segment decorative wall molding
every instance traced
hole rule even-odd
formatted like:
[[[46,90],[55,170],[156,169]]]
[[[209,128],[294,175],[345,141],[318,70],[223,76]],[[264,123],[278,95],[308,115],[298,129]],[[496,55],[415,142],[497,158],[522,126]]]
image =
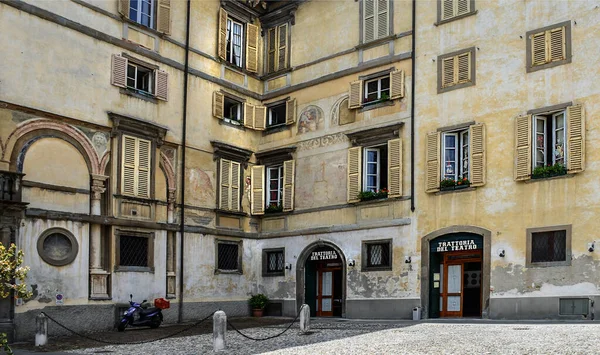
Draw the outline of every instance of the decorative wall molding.
[[[337,134],[332,134],[305,141],[300,142],[297,144],[298,150],[309,150],[332,145],[348,141],[348,139],[344,133],[335,133]]]

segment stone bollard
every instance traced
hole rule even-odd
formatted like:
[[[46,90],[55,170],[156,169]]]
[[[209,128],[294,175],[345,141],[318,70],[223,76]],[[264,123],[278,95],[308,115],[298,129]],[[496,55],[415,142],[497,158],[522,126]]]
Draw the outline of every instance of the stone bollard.
[[[300,313],[300,330],[305,334],[309,333],[310,325],[310,308],[307,304],[303,304]]]
[[[42,313],[36,317],[36,329],[35,342],[35,346],[43,346],[47,345],[48,339],[48,320],[46,316]]]
[[[213,320],[213,343],[214,351],[216,352],[221,350],[225,350],[226,346],[225,338],[227,327],[227,317],[224,311],[218,311],[214,313]]]

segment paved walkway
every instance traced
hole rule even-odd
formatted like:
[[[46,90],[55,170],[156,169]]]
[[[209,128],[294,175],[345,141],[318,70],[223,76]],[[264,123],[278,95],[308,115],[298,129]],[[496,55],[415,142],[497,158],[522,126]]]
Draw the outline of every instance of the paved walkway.
[[[518,323],[485,321],[463,322],[411,322],[327,320],[312,320],[310,335],[300,334],[297,324],[282,336],[266,341],[255,341],[249,340],[230,330],[227,334],[227,350],[218,354],[256,354],[260,353],[283,354],[450,354],[600,354],[600,346],[597,339],[600,332],[600,323],[592,322],[563,323],[525,322]],[[70,353],[89,354],[104,352],[112,355],[139,354],[212,354],[212,334],[194,336],[171,339],[140,345],[113,346],[76,350]],[[254,337],[267,337],[281,332],[286,326],[278,326],[244,329],[243,333]]]

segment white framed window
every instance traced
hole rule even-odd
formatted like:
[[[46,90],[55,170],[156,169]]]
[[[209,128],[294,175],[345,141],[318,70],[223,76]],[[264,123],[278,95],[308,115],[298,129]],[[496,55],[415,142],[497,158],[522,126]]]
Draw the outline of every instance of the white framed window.
[[[282,203],[283,185],[283,165],[267,167],[267,181],[268,185],[267,192],[267,206],[278,206]]]
[[[442,168],[441,175],[443,179],[450,179],[457,180],[460,178],[465,178],[469,179],[469,131],[467,130],[448,132],[444,132],[442,135]]]
[[[390,95],[390,78],[388,74],[387,76],[364,81],[364,95],[363,102],[366,104],[374,102],[380,100],[385,100],[389,99]]]
[[[135,90],[142,93],[152,94],[154,85],[153,70],[130,62],[127,65],[127,87]]]
[[[268,126],[274,126],[286,124],[286,105],[285,103],[277,105],[268,108]]]
[[[130,7],[129,12],[129,18],[134,21],[140,24],[150,28],[154,28],[155,1],[156,0],[129,0]]]
[[[387,145],[382,145],[380,146],[364,148],[363,157],[364,155],[363,164],[363,191],[377,192],[383,189],[387,189],[387,172],[388,168],[387,163],[388,156],[387,155]]]
[[[227,22],[227,47],[226,60],[231,63],[239,67],[242,67],[243,52],[242,50],[244,45],[243,40],[243,32],[244,28],[243,24],[232,19],[228,17]]]
[[[533,168],[556,164],[565,165],[567,153],[565,124],[566,114],[564,110],[560,111],[541,115],[534,115],[533,118],[534,149],[533,154]]]
[[[242,103],[231,98],[225,95],[224,100],[224,105],[223,120],[230,123],[238,125],[242,124]]]

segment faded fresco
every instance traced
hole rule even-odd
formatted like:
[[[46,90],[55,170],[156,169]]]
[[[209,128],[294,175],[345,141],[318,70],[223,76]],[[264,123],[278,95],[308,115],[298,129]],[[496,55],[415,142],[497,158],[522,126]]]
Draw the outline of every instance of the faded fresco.
[[[302,111],[299,117],[298,122],[298,127],[297,134],[300,134],[308,132],[313,132],[318,130],[323,127],[324,121],[324,115],[322,109],[317,106],[309,105]]]

